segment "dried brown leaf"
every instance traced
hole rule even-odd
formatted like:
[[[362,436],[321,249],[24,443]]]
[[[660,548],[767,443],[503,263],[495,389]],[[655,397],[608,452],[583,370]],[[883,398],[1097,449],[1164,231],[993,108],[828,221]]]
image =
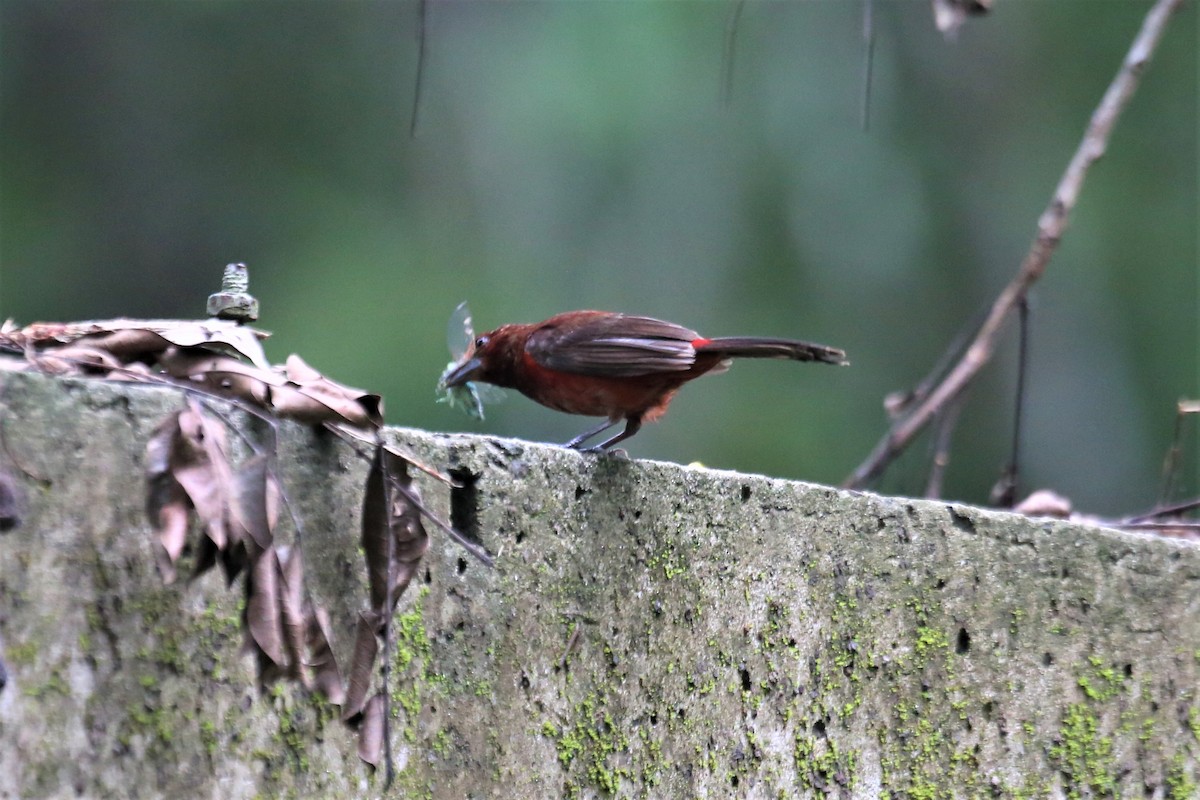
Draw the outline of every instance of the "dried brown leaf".
[[[219,549],[224,549],[227,541],[226,517],[231,495],[231,468],[225,450],[225,433],[223,425],[202,412],[197,402],[189,401],[188,407],[178,414],[178,434],[174,439],[170,453],[170,468],[173,475],[186,492],[209,537]]]
[[[342,711],[342,719],[351,724],[362,712],[370,685],[378,650],[378,642],[375,634],[377,623],[365,614],[360,614],[356,630],[356,635],[352,663]]]
[[[384,611],[388,595],[389,577],[394,548],[394,540],[391,535],[391,517],[387,496],[384,459],[390,457],[383,449],[377,446],[367,476],[363,504],[361,542],[366,560],[369,591],[369,607],[374,612]]]
[[[393,480],[399,485],[393,493],[393,531],[395,536],[394,561],[391,571],[391,603],[393,607],[418,571],[420,561],[429,548],[429,538],[421,522],[420,511],[413,501],[419,502],[419,495],[408,474],[406,462],[399,460],[398,468],[392,475]]]
[[[396,538],[394,557],[396,564],[393,580],[393,606],[415,574],[420,561],[429,548],[429,539],[422,523],[422,511],[420,494],[409,473],[407,460],[389,452],[386,457],[387,475],[392,487],[393,532]]]
[[[329,635],[330,625],[327,612],[322,607],[312,606],[308,615],[307,643],[310,654],[309,666],[313,669],[315,688],[324,694],[329,703],[340,705],[346,701],[346,690],[338,663],[333,651],[331,639]]]
[[[158,557],[157,561],[161,577],[166,584],[172,583],[176,576],[175,565],[182,553],[186,541],[190,516],[189,507],[182,502],[169,502],[159,507],[155,522],[158,533],[160,548],[157,552]]]
[[[34,323],[17,330],[14,325],[6,330],[0,341],[14,347],[48,348],[85,340],[88,344],[102,348],[125,360],[158,352],[173,344],[185,347],[203,346],[227,349],[264,368],[268,366],[260,342],[270,334],[231,321],[214,319],[200,320],[159,320],[113,319],[64,323]]]
[[[249,458],[233,475],[233,496],[237,499],[231,508],[230,523],[231,536],[235,531],[238,538],[247,538],[255,544],[257,550],[264,550],[272,546],[274,529],[278,520],[280,491],[278,484],[269,470],[269,459],[264,453]]]
[[[284,372],[301,397],[309,402],[301,402],[290,394],[274,399],[277,414],[315,423],[337,420],[359,428],[377,428],[383,425],[383,404],[380,396],[334,382],[309,366],[297,355],[288,356]],[[328,409],[334,416],[330,417],[328,413],[316,414],[311,419],[301,415],[313,414],[312,401]]]
[[[172,474],[170,465],[172,448],[178,434],[179,412],[170,415],[158,426],[147,442],[144,460],[147,485],[146,512],[160,546],[156,551],[156,560],[164,583],[172,583],[176,577],[175,564],[182,552],[186,540],[191,502],[183,488]]]
[[[360,760],[374,768],[378,768],[382,757],[385,717],[385,696],[381,693],[377,693],[366,703],[359,731],[358,754]]]
[[[202,321],[188,321],[159,331],[168,342],[181,347],[194,347],[217,348],[230,351],[243,357],[261,369],[269,369],[270,365],[262,348],[261,341],[267,337],[267,333],[231,321],[210,319]]]
[[[245,623],[253,642],[261,654],[274,666],[282,668],[286,666],[282,629],[282,614],[280,598],[280,568],[275,548],[269,548],[252,560],[251,570],[247,579],[247,601],[245,611]]]
[[[273,389],[270,399],[270,406],[278,416],[313,425],[317,425],[328,422],[346,422],[342,415],[325,403],[313,398],[294,385],[286,384]]]
[[[106,372],[123,366],[123,362],[111,353],[103,348],[81,342],[54,349],[44,354],[35,356],[34,363],[40,370],[53,374],[72,374],[86,371],[97,372]]]
[[[338,423],[365,428],[376,428],[382,425],[382,402],[378,396],[335,383],[310,368],[297,356],[290,356],[284,371],[260,368],[227,356],[215,355],[204,351],[172,348],[162,354],[158,361],[171,376],[198,383],[215,392],[229,394],[273,411],[279,416],[311,424]]]
[[[171,347],[159,357],[159,363],[168,374],[176,378],[188,380],[217,393],[227,394],[265,408],[270,408],[273,391],[286,385],[285,379],[277,372],[242,362],[230,356],[213,354],[199,349],[184,349]]]
[[[416,572],[420,561],[428,547],[428,537],[421,523],[420,510],[409,498],[420,500],[409,474],[406,461],[387,448],[378,445],[367,476],[362,519],[362,544],[367,564],[370,604],[380,623],[388,616]]]
[[[81,345],[105,351],[122,363],[155,359],[157,355],[170,346],[170,342],[158,333],[147,329],[129,328],[90,335],[79,340],[71,346],[52,351],[60,354]]]
[[[311,681],[306,668],[305,658],[308,621],[305,613],[303,560],[300,549],[281,549],[276,552],[281,566],[280,598],[283,645],[288,664],[289,676],[297,680],[307,689],[311,689]]]

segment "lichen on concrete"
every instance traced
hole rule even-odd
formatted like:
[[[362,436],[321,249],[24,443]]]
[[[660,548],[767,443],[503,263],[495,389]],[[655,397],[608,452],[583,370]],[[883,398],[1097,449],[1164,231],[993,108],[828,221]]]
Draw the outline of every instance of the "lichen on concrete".
[[[390,686],[396,797],[630,797],[1038,798],[1127,796],[1192,797],[1200,777],[1200,549],[1189,543],[753,476],[586,455],[520,442],[397,430],[387,436],[415,457],[455,476],[459,489],[419,477],[426,502],[495,555],[496,569],[487,569],[432,529],[433,545],[393,620]],[[164,588],[156,572],[143,506],[140,458],[149,431],[182,400],[171,389],[5,374],[0,402],[8,447],[26,470],[27,524],[0,538],[0,634],[12,678],[0,702],[0,796],[377,797],[382,779],[357,761],[354,740],[328,703],[284,685],[256,688],[252,663],[241,652],[241,589],[214,573]],[[279,471],[304,527],[303,545],[312,595],[331,611],[335,649],[345,662],[366,592],[357,530],[365,461],[330,435],[288,424],[281,427]],[[266,436],[260,425],[234,414],[250,436]]]

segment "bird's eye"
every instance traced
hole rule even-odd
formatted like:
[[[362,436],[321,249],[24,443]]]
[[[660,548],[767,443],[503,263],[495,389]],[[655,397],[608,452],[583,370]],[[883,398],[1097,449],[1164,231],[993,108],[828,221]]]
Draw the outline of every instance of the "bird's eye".
[[[477,350],[484,348],[487,345],[489,340],[486,335],[478,337],[475,341],[474,348]]]

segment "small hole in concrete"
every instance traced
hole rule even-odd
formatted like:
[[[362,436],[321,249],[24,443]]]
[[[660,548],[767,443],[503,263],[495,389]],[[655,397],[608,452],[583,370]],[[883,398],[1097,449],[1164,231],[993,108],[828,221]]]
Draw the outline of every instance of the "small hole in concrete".
[[[751,498],[752,494],[752,488],[748,485],[744,484],[741,488],[741,502],[747,502]]]
[[[969,633],[964,627],[960,627],[957,637],[956,646],[956,653],[960,655],[966,654],[970,650],[971,640]]]
[[[952,506],[949,510],[952,524],[961,531],[968,534],[975,534],[976,530],[975,523],[970,517],[954,508]]]
[[[1054,663],[1054,658],[1050,652],[1046,652],[1043,654],[1042,661],[1043,665],[1048,667]]]
[[[450,476],[458,485],[451,488],[450,498],[451,524],[461,535],[474,542],[479,542],[478,497],[477,483],[480,476],[466,469],[450,470]]]
[[[467,561],[461,557],[457,559],[456,570],[459,575],[465,573],[467,566]]]

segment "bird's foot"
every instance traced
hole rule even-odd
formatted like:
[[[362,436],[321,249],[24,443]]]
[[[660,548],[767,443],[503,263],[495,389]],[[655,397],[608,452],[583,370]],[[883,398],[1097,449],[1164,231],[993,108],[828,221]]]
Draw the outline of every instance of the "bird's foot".
[[[607,449],[603,445],[577,449],[579,453],[601,456],[609,456],[621,460],[630,461],[631,459],[627,451],[621,448],[617,448]]]

